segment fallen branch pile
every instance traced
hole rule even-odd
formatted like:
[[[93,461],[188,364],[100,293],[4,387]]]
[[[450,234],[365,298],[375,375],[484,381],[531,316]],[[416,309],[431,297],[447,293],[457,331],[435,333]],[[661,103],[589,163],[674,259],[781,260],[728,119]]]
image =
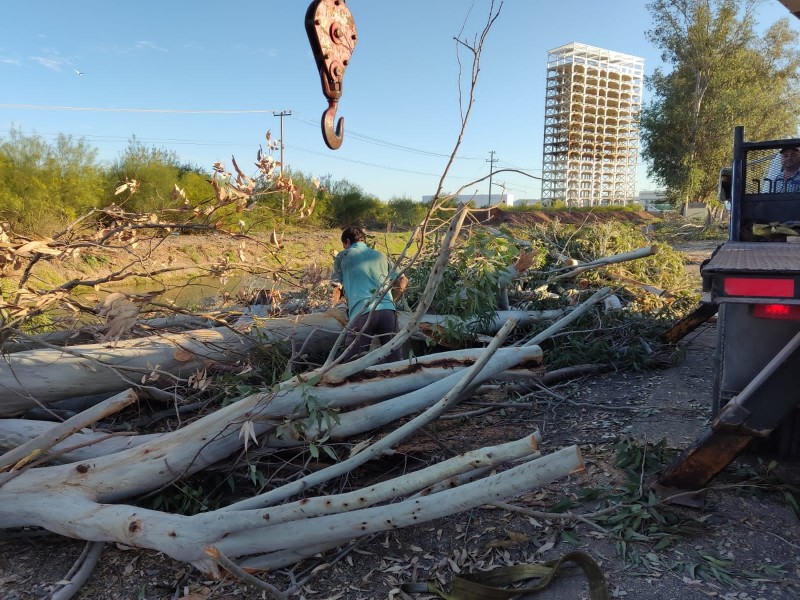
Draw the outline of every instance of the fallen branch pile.
[[[88,542],[83,559],[57,586],[54,599],[67,600],[81,587],[108,541],[155,550],[215,576],[225,570],[277,598],[287,598],[305,583],[292,580],[288,590],[278,590],[264,575],[375,532],[416,525],[540,487],[583,468],[576,446],[541,453],[539,432],[467,452],[370,486],[358,487],[358,470],[391,456],[397,447],[492,382],[541,378],[547,370],[575,374],[606,367],[640,366],[653,354],[658,326],[680,309],[679,259],[654,246],[636,230],[616,231],[600,225],[567,229],[556,224],[527,231],[492,231],[473,220],[468,207],[451,208],[441,184],[424,219],[395,261],[410,281],[398,333],[390,343],[343,364],[340,359],[347,321],[343,310],[325,303],[326,289],[318,266],[301,274],[275,230],[267,243],[245,234],[245,223],[234,216],[256,207],[261,193],[279,193],[299,222],[310,217],[316,205],[278,172],[270,152],[278,147],[267,134],[267,153],[258,150],[256,179],[245,175],[234,160],[234,174],[214,164],[212,199],[193,206],[187,200],[158,214],[131,214],[115,204],[78,220],[51,237],[24,237],[0,226],[0,275],[14,274],[16,286],[0,285],[0,529],[39,528]],[[181,270],[169,260],[155,265],[149,258],[172,232],[225,235],[237,241],[235,254],[197,268],[218,279],[245,272],[262,282],[261,307],[232,303],[205,311],[174,307],[153,291],[128,294],[113,286],[135,278],[159,282]],[[40,266],[81,257],[107,260],[114,268],[103,277],[76,279],[47,287]],[[483,32],[457,46],[472,55],[471,80],[461,115],[462,134],[472,108],[483,43],[500,10],[491,2]],[[231,487],[213,497],[201,485],[200,505],[179,504],[171,491],[212,476],[223,465]],[[117,195],[136,194],[141,182],[127,178],[117,186]],[[386,365],[381,361],[402,346],[408,359]],[[291,311],[279,293],[295,289]],[[80,293],[89,290],[100,295],[96,306]],[[282,469],[270,469],[270,456],[280,458]]]
[[[576,446],[540,455],[538,434],[474,451],[370,487],[332,495],[306,496],[313,489],[377,459],[491,381],[542,376],[543,344],[596,313],[598,305],[613,313],[643,292],[654,294],[655,285],[633,286],[634,292],[602,286],[576,306],[579,296],[593,290],[580,276],[595,272],[599,284],[603,268],[656,254],[654,245],[591,260],[566,258],[563,247],[547,249],[534,239],[526,245],[532,269],[497,266],[464,292],[463,278],[470,270],[448,267],[455,251],[456,263],[471,251],[460,239],[478,240],[478,261],[487,258],[489,245],[503,244],[510,251],[496,261],[513,260],[516,250],[506,234],[459,236],[467,211],[463,208],[452,220],[429,264],[422,260],[410,276],[425,275],[425,287],[411,297],[412,312],[401,313],[401,331],[392,344],[471,344],[478,347],[428,353],[397,363],[376,365],[391,349],[386,346],[348,364],[330,360],[313,369],[298,368],[299,362],[334,349],[346,323],[346,313],[338,307],[289,316],[260,316],[256,308],[181,319],[191,327],[206,322],[215,326],[179,331],[176,318],[138,319],[143,303],[122,294],[110,295],[96,311],[100,321],[64,336],[26,336],[16,327],[5,336],[11,350],[0,364],[0,465],[0,528],[40,527],[66,536],[154,549],[215,575],[221,565],[251,582],[246,571],[274,570],[337,547],[358,536],[435,519],[538,487],[580,468],[581,458]],[[126,503],[203,473],[206,469],[237,454],[257,456],[296,447],[331,453],[329,444],[351,441],[394,425],[387,434],[371,444],[355,444],[350,457],[286,483],[201,513],[182,515]],[[254,358],[282,348],[295,375],[257,391],[220,398],[211,394],[216,377],[233,375],[243,381],[261,369]],[[125,431],[110,425],[127,410],[144,401],[173,405],[170,429]],[[441,304],[458,309],[468,292],[483,285],[485,294],[477,310],[435,315]],[[516,302],[516,310],[498,311],[501,288]],[[641,282],[641,272],[625,276],[613,271],[604,280]],[[74,344],[71,340],[85,341],[92,330],[104,341]],[[447,286],[454,275],[462,280],[460,293]],[[286,595],[259,579],[276,598]]]

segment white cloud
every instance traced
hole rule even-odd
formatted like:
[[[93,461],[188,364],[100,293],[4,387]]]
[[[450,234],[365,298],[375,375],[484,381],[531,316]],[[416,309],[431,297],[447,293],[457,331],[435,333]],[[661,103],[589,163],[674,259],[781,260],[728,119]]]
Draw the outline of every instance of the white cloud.
[[[50,57],[34,56],[30,58],[35,62],[46,68],[50,69],[54,71],[60,71],[62,66],[65,64],[64,60],[58,57]]]
[[[151,41],[145,40],[138,41],[133,45],[137,49],[142,49],[147,50],[147,49],[160,51],[161,52],[167,52],[167,49],[159,46]]]
[[[20,60],[16,58],[13,58],[4,56],[0,56],[0,63],[5,64],[20,66],[22,64]]]

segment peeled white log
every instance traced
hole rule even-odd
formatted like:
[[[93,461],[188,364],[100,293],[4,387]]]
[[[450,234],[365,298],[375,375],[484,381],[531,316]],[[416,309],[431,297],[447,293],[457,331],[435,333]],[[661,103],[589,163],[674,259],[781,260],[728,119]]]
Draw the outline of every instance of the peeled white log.
[[[634,286],[657,296],[667,298],[673,298],[675,295],[668,291],[646,283],[642,282],[631,277],[612,273],[609,273],[605,276],[625,284],[628,285]]]
[[[252,337],[221,327],[121,341],[114,344],[89,344],[66,348],[62,350],[44,349],[18,352],[0,359],[0,417],[14,415],[34,407],[66,398],[116,392],[138,384],[155,370],[161,374],[159,380],[147,384],[162,385],[174,378],[185,378],[207,365],[214,363],[232,364],[244,359],[255,342],[287,342],[308,352],[323,352],[332,346],[346,321],[344,310],[332,310],[322,313],[253,321]],[[509,317],[524,325],[558,316],[563,311],[510,311],[498,313],[487,333],[495,333]],[[421,328],[434,328],[455,317],[427,314],[421,321]],[[407,325],[410,315],[400,312],[399,319],[402,326]]]
[[[233,363],[245,356],[253,341],[226,328],[194,330],[183,334],[167,334],[112,343],[82,345],[58,350],[44,349],[19,352],[5,356],[0,365],[0,416],[12,415],[30,408],[59,399],[108,392],[114,393],[140,383],[156,369],[161,373],[184,378],[210,363],[219,362]]]
[[[300,519],[329,515],[365,508],[419,491],[422,496],[429,495],[438,483],[472,471],[493,468],[505,463],[538,454],[538,445],[541,440],[541,435],[537,432],[521,439],[491,447],[467,452],[417,471],[366,488],[332,496],[308,498],[265,509],[269,515],[269,524],[273,526]],[[235,511],[230,513],[239,517],[226,517],[229,531],[240,531],[250,526],[250,511]]]
[[[144,444],[162,435],[154,434],[137,435],[133,433],[111,435],[106,433],[92,431],[87,429],[75,433],[67,438],[62,442],[52,447],[45,458],[49,464],[67,463],[90,460],[101,456],[105,456]],[[0,420],[0,451],[10,450],[41,436],[46,435],[54,427],[54,423],[50,421],[39,421],[7,418]]]
[[[444,395],[458,383],[463,373],[459,371],[430,384],[422,390],[412,391],[402,396],[397,396],[379,403],[372,404],[340,415],[338,424],[332,424],[329,430],[323,426],[321,430],[317,423],[309,423],[304,432],[304,439],[311,440],[327,435],[334,440],[342,440],[382,426],[429,407],[432,397]],[[539,351],[529,355],[528,360],[540,361],[542,354],[541,350],[537,345],[518,348],[509,348],[498,351],[501,356],[509,351],[520,351],[524,349]],[[292,446],[299,444],[296,440],[283,440],[271,437],[267,445],[271,447]],[[487,379],[482,372],[479,378],[482,382]]]
[[[505,322],[512,318],[519,326],[526,327],[538,322],[560,318],[567,313],[567,309],[554,309],[541,311],[522,311],[516,310],[496,311],[495,316],[486,326],[476,330],[476,333],[491,335],[495,334]],[[474,329],[478,324],[477,320],[466,321],[451,315],[426,315],[420,320],[419,327],[420,334],[412,335],[412,339],[439,338],[439,332],[448,326],[468,329]],[[400,312],[398,316],[398,323],[401,328],[406,326],[410,317],[410,313]]]
[[[483,350],[478,348],[434,354],[368,368],[350,381],[331,387],[318,385],[308,390],[323,406],[340,409],[370,402],[375,402],[408,394],[460,371],[474,363]],[[55,462],[73,462],[107,455],[129,449],[159,438],[162,434],[134,435],[110,438],[106,433],[87,431],[79,431],[53,447],[50,452],[57,457]],[[0,450],[10,450],[48,432],[54,427],[54,423],[24,419],[0,419]],[[297,394],[277,396],[260,409],[259,419],[271,418],[280,419],[293,414],[302,414],[302,405],[298,406]],[[517,354],[510,367],[501,373],[511,378],[520,369],[525,372],[527,365],[541,361],[541,350],[537,347],[529,347],[522,353],[518,350],[502,349],[499,356]],[[275,442],[275,446],[286,446],[285,442]]]
[[[434,404],[421,413],[362,450],[355,456],[351,455],[347,459],[263,494],[230,505],[226,510],[245,510],[251,508],[267,507],[300,493],[306,488],[317,485],[346,473],[374,458],[403,441],[420,428],[434,420],[460,400],[463,393],[470,385],[479,385],[479,376],[483,376],[492,361],[497,361],[495,354],[514,326],[513,320],[503,326],[479,360]],[[433,385],[424,389],[430,390]]]
[[[550,281],[573,278],[579,274],[588,270],[608,265],[646,257],[657,253],[657,246],[651,245],[636,250],[598,259],[589,263],[585,263],[567,272],[557,275],[551,276]]]
[[[327,516],[294,521],[277,531],[267,529],[259,533],[269,536],[269,546],[277,549],[283,546],[296,550],[336,537],[343,539],[414,525],[468,510],[543,486],[583,468],[583,461],[577,446],[571,446],[473,482],[428,496],[411,498],[397,503]],[[233,534],[215,546],[224,552],[246,550],[247,555],[265,551],[258,548],[264,546],[257,530],[249,529]],[[264,569],[290,565],[293,561],[280,561],[279,552],[241,561],[242,568]]]
[[[136,394],[132,391],[128,390],[101,403],[62,423],[56,424],[45,432],[8,452],[0,456],[0,471],[4,470],[31,456],[37,457],[81,429],[93,424],[99,420],[119,411],[137,400]]]
[[[177,560],[188,562],[205,572],[217,573],[216,563],[205,553],[205,547],[214,546],[230,557],[258,554],[268,554],[242,566],[260,568],[260,564],[273,558],[269,554],[291,549],[299,549],[330,540],[339,540],[420,523],[466,510],[544,485],[581,467],[582,461],[577,447],[573,446],[458,488],[383,506],[378,506],[347,512],[293,520],[274,526],[270,523],[271,508],[251,511],[202,513],[191,517],[163,513],[131,506],[96,503],[82,485],[51,487],[54,481],[35,481],[23,473],[0,488],[0,527],[39,526],[69,537],[95,541],[112,541],[162,552]]]
[[[258,436],[274,428],[282,419],[271,419],[263,414],[273,402],[283,406],[279,411],[280,415],[292,414],[289,407],[302,406],[303,395],[308,393],[308,388],[297,388],[273,394],[256,394],[228,405],[176,431],[154,436],[150,441],[137,447],[108,456],[101,456],[75,467],[71,465],[60,465],[23,472],[0,488],[0,499],[5,488],[29,477],[35,480],[35,486],[56,487],[62,485],[79,486],[104,503],[147,492],[167,484],[179,475],[190,475],[228,456],[242,446],[240,431],[245,423],[252,424],[253,433]],[[479,379],[484,380],[518,362],[537,355],[541,350],[534,348],[504,348],[494,356],[479,374]],[[431,404],[439,400],[451,385],[437,382],[414,393]]]

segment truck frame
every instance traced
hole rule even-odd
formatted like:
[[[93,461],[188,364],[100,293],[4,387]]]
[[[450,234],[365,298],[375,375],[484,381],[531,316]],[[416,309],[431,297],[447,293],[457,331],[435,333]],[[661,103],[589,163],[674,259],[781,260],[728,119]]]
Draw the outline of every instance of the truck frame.
[[[662,490],[697,490],[704,487],[746,448],[790,458],[800,457],[800,381],[796,378],[800,370],[800,242],[800,211],[800,192],[787,193],[780,190],[776,176],[780,171],[779,150],[786,147],[800,147],[800,138],[752,142],[745,141],[743,127],[735,127],[734,132],[733,163],[720,173],[720,199],[730,204],[729,240],[718,247],[701,266],[704,314],[717,314],[717,337],[713,368],[712,425],[699,440],[686,450],[658,477],[656,485]]]

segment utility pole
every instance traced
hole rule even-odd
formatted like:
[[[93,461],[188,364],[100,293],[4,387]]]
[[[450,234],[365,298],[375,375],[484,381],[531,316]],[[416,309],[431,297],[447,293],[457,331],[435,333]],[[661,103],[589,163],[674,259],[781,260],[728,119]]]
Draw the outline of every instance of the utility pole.
[[[293,113],[289,110],[283,110],[279,112],[273,110],[273,116],[276,116],[280,118],[280,171],[279,171],[281,179],[283,178],[284,158],[284,141],[283,118],[285,116],[289,116]],[[285,192],[281,192],[281,203],[282,207],[281,212],[282,218],[282,222],[285,226],[286,219],[285,212]]]
[[[485,161],[490,163],[489,191],[489,207],[492,203],[492,185],[493,167],[494,163],[498,162],[498,159],[494,159],[495,152],[493,149],[490,153],[490,158]]]
[[[284,141],[283,118],[285,116],[289,116],[292,114],[291,110],[278,112],[273,110],[273,116],[276,116],[280,118],[280,176],[283,177],[284,153]]]

